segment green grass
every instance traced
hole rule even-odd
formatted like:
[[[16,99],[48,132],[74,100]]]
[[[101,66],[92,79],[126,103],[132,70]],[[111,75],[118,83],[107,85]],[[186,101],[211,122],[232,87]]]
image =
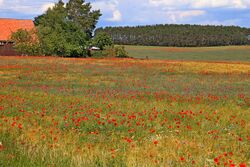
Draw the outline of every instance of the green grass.
[[[239,61],[246,62],[250,61],[250,46],[235,46],[213,47],[209,47],[187,48],[166,47],[144,46],[126,46],[126,50],[129,52],[129,56],[136,58],[140,58],[144,59],[147,57],[150,59],[175,60],[202,61]]]

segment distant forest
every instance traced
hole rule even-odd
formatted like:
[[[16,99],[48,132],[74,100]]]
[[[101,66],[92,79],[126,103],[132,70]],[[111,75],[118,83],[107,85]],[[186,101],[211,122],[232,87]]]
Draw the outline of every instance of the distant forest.
[[[94,32],[97,34],[101,32],[105,32],[111,36],[115,44],[124,45],[134,45],[157,46],[168,46],[185,47],[208,46],[215,46],[238,45],[243,45],[250,44],[250,40],[248,40],[247,36],[250,35],[250,29],[233,26],[214,26],[208,25],[204,26],[200,25],[154,25],[130,27],[113,27],[99,28]]]

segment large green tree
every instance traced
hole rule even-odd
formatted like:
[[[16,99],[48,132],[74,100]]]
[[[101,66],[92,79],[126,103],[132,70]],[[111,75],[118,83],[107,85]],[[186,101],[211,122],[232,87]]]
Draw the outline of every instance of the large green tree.
[[[67,2],[66,8],[68,13],[68,19],[74,22],[78,22],[81,27],[87,34],[90,39],[92,37],[92,33],[95,28],[98,20],[101,15],[100,11],[98,10],[91,10],[91,4],[89,3],[85,3],[85,1],[83,0],[69,0],[68,4]]]
[[[34,22],[37,26],[38,34],[43,52],[46,55],[54,55],[72,57],[82,57],[88,55],[86,50],[93,30],[100,16],[100,11],[91,11],[91,7],[89,3],[84,3],[84,1],[78,0],[71,0],[65,5],[63,1],[59,0],[54,7],[47,10],[43,15],[36,17]],[[87,22],[89,24],[83,24]]]

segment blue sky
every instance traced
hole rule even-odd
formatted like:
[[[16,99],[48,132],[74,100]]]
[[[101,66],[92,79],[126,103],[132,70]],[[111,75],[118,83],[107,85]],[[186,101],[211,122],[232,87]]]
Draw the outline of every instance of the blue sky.
[[[101,9],[103,15],[98,23],[98,27],[103,26],[128,26],[137,25],[160,24],[196,24],[231,25],[236,25],[250,28],[250,0],[86,0],[87,2],[91,2],[94,9]],[[52,6],[58,0],[0,0],[0,18],[8,18],[31,19],[38,15],[43,13],[47,8]]]

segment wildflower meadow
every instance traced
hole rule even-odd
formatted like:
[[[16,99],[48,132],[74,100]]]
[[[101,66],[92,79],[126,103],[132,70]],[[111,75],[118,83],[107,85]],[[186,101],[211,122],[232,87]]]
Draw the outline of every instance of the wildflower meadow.
[[[202,167],[225,166],[245,167],[250,165],[250,66],[248,62],[243,63],[223,62],[206,62],[126,59],[84,59],[78,58],[74,59],[47,57],[0,57],[0,166],[15,166],[32,167],[47,166],[52,167],[109,166],[136,166],[140,167],[153,166],[189,167],[193,166]]]

